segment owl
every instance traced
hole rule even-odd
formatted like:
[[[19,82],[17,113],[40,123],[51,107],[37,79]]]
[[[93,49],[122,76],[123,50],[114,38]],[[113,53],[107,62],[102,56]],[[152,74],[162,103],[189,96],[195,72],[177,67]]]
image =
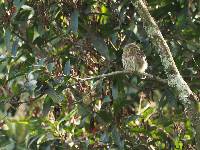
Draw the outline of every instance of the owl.
[[[146,60],[146,57],[143,52],[140,48],[136,43],[132,43],[125,45],[125,47],[123,49],[122,60],[123,66],[125,70],[135,72],[144,73],[148,66],[148,64]]]

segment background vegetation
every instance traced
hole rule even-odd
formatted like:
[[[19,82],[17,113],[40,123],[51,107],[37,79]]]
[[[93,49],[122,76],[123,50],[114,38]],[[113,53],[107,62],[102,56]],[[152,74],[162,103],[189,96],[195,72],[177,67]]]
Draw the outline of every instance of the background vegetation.
[[[134,75],[121,74],[105,78],[82,81],[82,79],[116,71],[122,70],[121,56],[124,45],[133,42],[139,43],[146,55],[149,66],[147,72],[165,79],[166,77],[158,55],[155,51],[144,30],[143,24],[132,3],[128,0],[19,0],[0,0],[0,120],[0,149],[102,149],[191,149],[195,149],[194,132],[189,119],[185,117],[184,108],[177,98],[176,91],[166,85],[159,82],[140,78]],[[179,71],[193,91],[199,95],[200,89],[200,0],[146,0],[150,12],[157,22],[162,33],[169,45]]]

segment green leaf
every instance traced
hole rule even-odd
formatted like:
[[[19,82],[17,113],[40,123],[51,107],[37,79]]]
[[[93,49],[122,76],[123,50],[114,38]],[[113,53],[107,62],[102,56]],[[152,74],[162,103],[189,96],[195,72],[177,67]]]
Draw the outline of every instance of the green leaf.
[[[29,27],[26,32],[27,36],[27,38],[29,41],[33,41],[34,32],[34,28],[33,27]]]
[[[14,19],[16,24],[21,23],[23,23],[25,26],[25,22],[26,22],[32,18],[34,14],[34,9],[31,7],[27,5],[22,5],[20,9],[15,17],[15,19]]]
[[[6,48],[9,52],[12,48],[11,47],[11,41],[10,43],[11,37],[11,33],[9,29],[6,29],[5,32],[5,40]]]
[[[15,38],[17,39],[13,42],[12,49],[12,55],[15,57],[17,53],[17,51],[19,44],[18,45],[19,41],[19,38]]]
[[[37,85],[37,80],[32,80],[28,81],[25,85],[26,89],[30,91],[31,92],[33,92],[37,86],[36,83]]]
[[[46,97],[43,104],[42,114],[43,116],[47,116],[50,110],[52,105],[53,105],[53,100],[48,96],[46,96]]]
[[[59,124],[63,122],[64,121],[69,121],[72,117],[73,116],[78,112],[78,109],[76,108],[74,108],[70,113],[66,114],[64,118],[62,118],[59,122]]]
[[[118,91],[118,86],[117,85],[113,85],[112,88],[112,93],[113,99],[117,99],[118,97],[119,92]]]
[[[34,147],[34,143],[36,145],[37,144],[38,136],[34,137],[32,137],[26,141],[26,145],[29,150],[33,145]]]
[[[104,5],[102,5],[101,10],[101,11],[103,15],[101,15],[100,20],[100,24],[106,24],[108,22],[108,18],[109,18],[107,14],[108,14],[108,10],[106,6]]]
[[[150,116],[153,112],[154,114],[155,108],[149,107],[146,109],[145,110],[142,114],[144,118],[149,117],[149,114]]]
[[[93,34],[89,34],[90,37],[89,37],[95,49],[102,55],[109,60],[110,60],[110,56],[109,53],[108,48],[104,40],[99,36]]]
[[[15,149],[15,142],[13,140],[12,143],[5,145],[7,146],[0,147],[1,150],[10,150]]]
[[[180,150],[184,149],[183,148],[183,143],[181,141],[177,140],[175,140],[175,149]]]
[[[12,85],[12,92],[16,95],[20,93],[20,85],[18,83],[14,82]]]
[[[78,21],[79,13],[77,9],[76,9],[72,12],[71,16],[71,20],[70,29],[75,33],[79,32],[78,31]]]
[[[40,137],[39,138],[37,141],[37,148],[39,148],[41,144],[45,139],[45,135],[43,135]]]
[[[21,7],[24,3],[24,1],[18,0],[14,0],[13,3],[15,7],[16,5],[17,9],[21,8]]]
[[[26,34],[27,32],[27,36],[28,40],[29,40],[33,42],[36,40],[34,39],[37,39],[40,35],[37,30],[34,26],[32,26],[28,28]]]
[[[31,7],[27,5],[22,5],[21,9],[22,8],[24,10],[29,12],[28,18],[26,19],[31,19],[33,17],[34,13],[34,9]]]
[[[84,105],[78,105],[78,113],[83,117],[90,115],[91,113],[90,109],[86,106]]]
[[[121,138],[120,134],[115,125],[112,130],[112,137],[116,145],[118,145],[119,149],[122,150],[124,149],[124,142]]]
[[[101,117],[101,119],[107,123],[109,123],[113,120],[112,115],[112,113],[110,112],[105,111],[101,111],[97,114]]]
[[[140,116],[138,115],[130,115],[125,119],[124,123],[127,124],[132,121],[136,121],[134,120],[139,119]]]
[[[109,140],[109,136],[106,132],[102,134],[100,139],[103,143],[107,143]]]
[[[40,35],[36,28],[34,26],[34,34],[32,42],[36,41],[34,40],[37,39]]]
[[[66,75],[70,75],[71,68],[70,61],[69,59],[65,64],[64,69],[64,74]]]
[[[104,103],[107,103],[112,101],[110,97],[109,96],[105,96],[103,100]]]
[[[64,100],[64,96],[62,94],[58,94],[53,88],[49,86],[45,91],[46,94],[50,97],[51,97],[51,98],[55,103],[59,103],[63,101]]]
[[[55,69],[55,63],[53,62],[54,63],[49,63],[47,66],[48,71],[51,72]]]

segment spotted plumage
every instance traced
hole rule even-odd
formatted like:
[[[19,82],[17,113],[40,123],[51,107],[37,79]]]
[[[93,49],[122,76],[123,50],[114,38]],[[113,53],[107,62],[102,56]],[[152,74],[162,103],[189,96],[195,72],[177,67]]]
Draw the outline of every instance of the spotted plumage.
[[[146,57],[143,52],[140,48],[136,43],[131,43],[129,44],[128,44],[123,48],[122,61],[124,69],[130,71],[144,73],[148,66],[146,59]]]

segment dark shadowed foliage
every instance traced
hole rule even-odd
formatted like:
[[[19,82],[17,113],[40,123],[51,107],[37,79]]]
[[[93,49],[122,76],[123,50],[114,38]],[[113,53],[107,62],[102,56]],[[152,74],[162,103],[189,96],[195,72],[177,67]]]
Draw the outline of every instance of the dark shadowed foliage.
[[[137,43],[145,53],[149,66],[146,72],[164,79],[166,78],[160,59],[146,33],[140,18],[130,0],[0,0],[0,149],[12,150],[33,149],[118,149],[142,150],[167,149],[195,149],[194,132],[189,119],[185,117],[184,108],[178,99],[176,91],[165,84],[128,74],[121,74],[103,78],[88,80],[81,80],[86,78],[121,70],[123,70],[121,58],[123,47],[127,44],[133,42]],[[156,21],[164,37],[169,45],[178,69],[187,83],[197,95],[200,91],[200,0],[146,0],[149,10]]]

